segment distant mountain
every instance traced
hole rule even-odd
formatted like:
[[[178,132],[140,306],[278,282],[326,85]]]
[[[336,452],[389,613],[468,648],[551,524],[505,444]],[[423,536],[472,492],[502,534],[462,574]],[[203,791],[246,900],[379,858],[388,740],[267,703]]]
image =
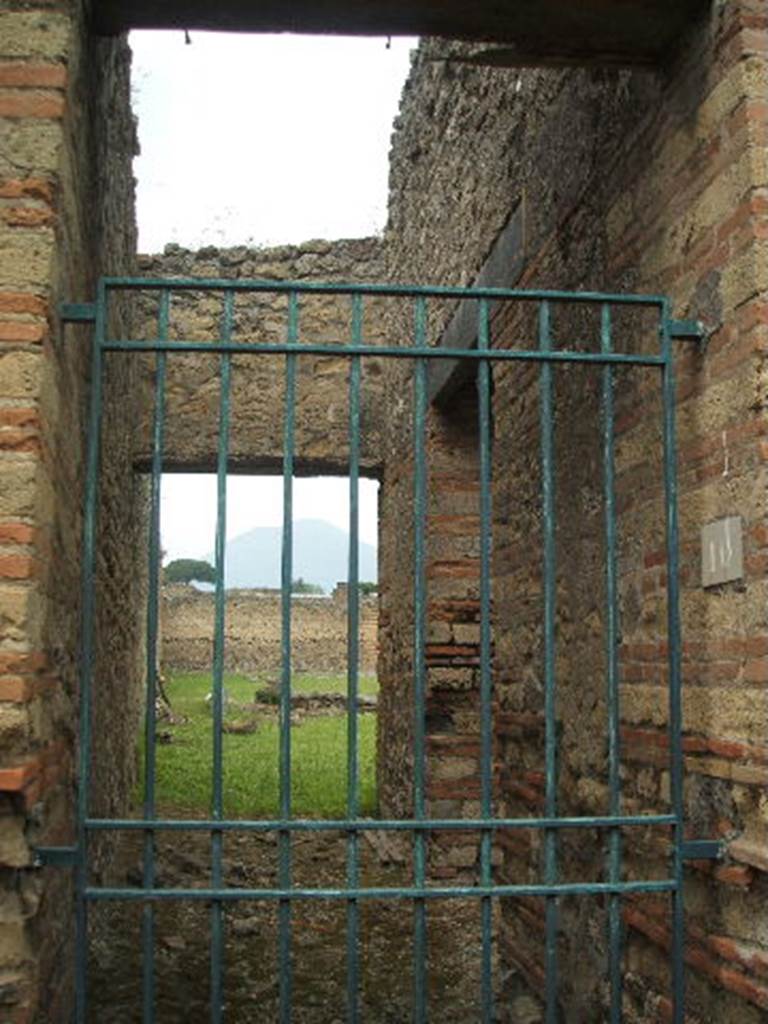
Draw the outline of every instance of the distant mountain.
[[[293,580],[301,578],[308,583],[318,584],[329,593],[338,582],[347,580],[349,533],[323,520],[317,519],[303,519],[293,523]],[[227,588],[281,587],[281,553],[282,527],[259,527],[238,536],[227,543],[225,551],[225,580]],[[377,578],[377,552],[375,546],[361,542],[359,549],[359,580],[374,582]],[[213,564],[213,554],[207,558]]]

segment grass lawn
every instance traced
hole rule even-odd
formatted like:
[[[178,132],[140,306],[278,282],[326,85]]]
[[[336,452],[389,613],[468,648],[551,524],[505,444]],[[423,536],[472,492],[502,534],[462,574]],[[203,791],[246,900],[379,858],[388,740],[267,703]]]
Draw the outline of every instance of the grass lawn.
[[[174,741],[157,745],[157,798],[160,808],[165,805],[197,815],[209,812],[212,788],[212,715],[205,698],[212,686],[210,674],[182,673],[170,677],[166,685],[175,713],[185,716],[186,723],[170,727]],[[347,769],[347,721],[345,715],[312,717],[292,727],[292,799],[294,816],[333,818],[346,816]],[[253,734],[223,734],[225,816],[236,818],[267,817],[277,815],[279,787],[278,754],[278,729],[276,721],[263,718]],[[369,713],[358,716],[360,781],[359,808],[362,815],[374,815],[376,803],[375,768],[376,715]],[[294,693],[345,692],[346,678],[297,675],[293,682]],[[230,699],[236,703],[250,702],[261,684],[243,676],[227,675],[223,684]],[[360,692],[367,694],[377,693],[376,677],[360,677]],[[243,719],[244,713],[231,707],[226,713],[226,720]]]

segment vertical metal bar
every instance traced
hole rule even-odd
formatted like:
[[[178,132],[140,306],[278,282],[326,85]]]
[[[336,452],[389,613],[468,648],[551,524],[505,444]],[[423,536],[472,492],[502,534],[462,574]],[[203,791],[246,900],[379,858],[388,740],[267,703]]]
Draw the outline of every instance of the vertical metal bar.
[[[619,815],[621,811],[619,680],[618,669],[618,615],[617,582],[615,479],[613,370],[610,365],[605,365],[602,372],[602,419],[603,453],[604,519],[606,553],[605,574],[606,596],[606,693],[608,716],[608,770],[611,815]],[[620,1024],[622,1013],[622,944],[620,895],[612,894],[608,900],[609,972],[610,994],[610,1024]],[[619,882],[621,877],[622,842],[620,829],[616,827],[609,830],[608,877],[610,882]],[[604,304],[601,308],[601,350],[606,353],[612,352],[611,306]]]
[[[491,526],[492,504],[491,369],[488,359],[478,363],[477,385],[478,401],[480,499],[480,717],[481,817],[491,819],[493,812],[492,785],[492,686],[491,663]],[[481,898],[481,940],[482,944],[481,987],[482,1020],[489,1023],[493,1020],[492,937],[492,901],[489,895]],[[481,834],[480,861],[480,884],[489,887],[492,883],[492,831],[486,828]],[[489,305],[487,299],[479,300],[478,317],[478,350],[486,350],[490,348]]]
[[[683,826],[684,808],[683,793],[682,709],[680,651],[681,635],[679,604],[678,528],[675,405],[675,381],[674,356],[668,324],[670,317],[669,303],[666,299],[661,309],[662,320],[660,333],[664,363],[662,370],[664,479],[666,519],[667,587],[669,695],[670,787],[672,812],[676,818],[674,829],[673,876],[678,885],[672,895],[672,968],[673,1024],[683,1024],[685,1011],[683,874],[684,870],[682,847],[684,839]]]
[[[359,812],[358,696],[359,683],[359,502],[361,358],[353,355],[350,366],[349,389],[349,539],[347,599],[347,818],[355,821]],[[358,901],[350,898],[347,902],[347,1019],[350,1024],[357,1024],[359,1017],[359,926]],[[359,879],[358,833],[352,829],[347,835],[347,883],[350,888],[358,887]],[[353,346],[362,344],[363,298],[360,294],[352,296],[352,323],[351,338]]]
[[[291,815],[291,635],[293,551],[293,514],[292,509],[295,437],[296,355],[290,352],[286,357],[283,470],[283,521],[281,575],[282,627],[282,665],[279,715],[280,819],[287,822]],[[291,943],[291,901],[283,898],[279,904],[278,917],[279,935],[278,939],[280,1018],[281,1024],[289,1024],[291,1017],[292,985]],[[291,884],[291,836],[289,830],[279,832],[278,865],[279,886],[287,889]],[[298,293],[290,292],[288,300],[287,342],[298,343],[299,309]]]
[[[88,912],[85,893],[88,882],[88,838],[85,823],[88,816],[91,761],[92,715],[92,695],[95,649],[95,586],[98,480],[101,440],[100,431],[103,389],[103,343],[106,331],[106,287],[100,279],[96,298],[96,316],[91,358],[90,390],[82,550],[80,681],[79,706],[79,770],[77,801],[76,931],[75,952],[75,1024],[85,1024],[87,1012]]]
[[[149,528],[146,671],[147,684],[145,718],[144,797],[144,820],[154,820],[156,813],[156,721],[160,553],[160,502],[165,406],[166,352],[157,352],[156,357]],[[154,905],[147,901],[142,909],[142,987],[144,1024],[151,1024],[154,1020],[155,986],[154,941]],[[143,869],[143,884],[146,889],[153,888],[155,881],[155,832],[150,829],[144,834]],[[170,291],[166,288],[161,292],[158,319],[158,340],[167,341],[170,312]]]
[[[414,735],[413,742],[414,760],[413,795],[415,819],[421,821],[426,817],[425,783],[425,734],[426,666],[425,661],[426,619],[425,526],[427,501],[426,471],[427,361],[423,357],[415,359],[414,374],[414,670]],[[427,1019],[426,966],[427,944],[427,918],[425,898],[414,899],[414,1000],[413,1017],[416,1024],[423,1024]],[[424,831],[419,828],[414,836],[414,883],[416,888],[423,889],[426,883],[426,845]],[[426,300],[419,296],[415,301],[414,341],[418,348],[426,343],[427,312]]]
[[[556,523],[554,449],[554,404],[552,363],[543,362],[540,372],[540,419],[542,482],[542,503],[544,542],[543,569],[544,573],[543,608],[545,711],[545,814],[549,817],[556,817],[558,803],[557,784],[556,656],[555,647],[556,579]],[[558,1014],[558,905],[556,896],[547,896],[545,915],[545,956],[546,1024],[557,1024]],[[544,834],[545,884],[554,886],[558,878],[558,838],[556,829],[548,828]],[[543,300],[539,308],[539,347],[541,351],[551,351],[551,317],[549,301]]]
[[[230,425],[231,355],[224,353],[220,355],[220,393],[217,466],[217,505],[215,547],[215,576],[213,683],[213,703],[212,818],[218,821],[224,818],[223,782],[223,746],[225,622],[226,602],[225,571],[227,476]],[[211,909],[211,1024],[220,1024],[223,1012],[223,908],[220,900],[212,900]],[[211,835],[212,843],[212,884],[214,889],[222,888],[223,882],[223,836],[221,830],[213,830]],[[228,291],[224,300],[223,340],[228,341],[231,335],[233,317],[234,293]]]

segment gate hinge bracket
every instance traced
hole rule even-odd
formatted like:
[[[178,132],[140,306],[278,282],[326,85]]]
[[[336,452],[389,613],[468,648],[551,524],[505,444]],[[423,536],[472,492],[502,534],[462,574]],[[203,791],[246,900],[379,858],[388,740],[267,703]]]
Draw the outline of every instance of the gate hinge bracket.
[[[690,840],[683,842],[681,848],[682,858],[685,860],[720,860],[724,857],[725,848],[724,843],[718,840]]]
[[[707,332],[702,322],[697,320],[679,320],[671,319],[666,321],[666,329],[669,336],[672,340],[687,341],[692,341],[702,344],[706,341],[707,336]]]
[[[96,316],[96,306],[92,303],[61,303],[59,309],[61,320],[65,322],[95,322]]]
[[[33,866],[37,868],[46,867],[74,867],[78,862],[78,847],[39,847],[34,850],[34,855]]]

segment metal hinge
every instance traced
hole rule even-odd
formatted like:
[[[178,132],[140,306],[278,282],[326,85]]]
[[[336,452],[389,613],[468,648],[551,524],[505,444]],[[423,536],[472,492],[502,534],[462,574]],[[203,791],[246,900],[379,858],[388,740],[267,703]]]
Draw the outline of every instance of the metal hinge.
[[[92,303],[62,303],[59,308],[60,317],[63,322],[94,322],[96,318],[96,306]]]
[[[77,847],[39,847],[34,850],[33,859],[33,866],[37,868],[46,867],[72,867],[76,865],[79,859]]]
[[[707,338],[707,332],[702,322],[697,320],[676,320],[672,319],[666,321],[666,329],[668,336],[674,340],[687,341],[693,341],[701,344],[705,342]]]
[[[724,843],[718,840],[691,840],[682,842],[681,851],[683,860],[719,860],[723,859],[725,848]]]

